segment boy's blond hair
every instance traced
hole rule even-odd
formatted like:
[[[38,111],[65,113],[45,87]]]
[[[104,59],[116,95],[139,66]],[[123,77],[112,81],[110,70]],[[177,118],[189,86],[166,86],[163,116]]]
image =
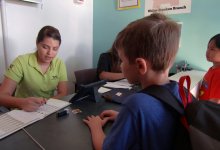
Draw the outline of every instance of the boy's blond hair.
[[[136,58],[144,58],[150,63],[153,70],[158,72],[167,69],[172,64],[174,60],[179,47],[180,29],[179,25],[175,22],[166,16],[162,14],[157,13],[135,21],[131,23],[119,33],[115,41],[115,45],[118,50],[123,50],[130,63],[134,63]]]

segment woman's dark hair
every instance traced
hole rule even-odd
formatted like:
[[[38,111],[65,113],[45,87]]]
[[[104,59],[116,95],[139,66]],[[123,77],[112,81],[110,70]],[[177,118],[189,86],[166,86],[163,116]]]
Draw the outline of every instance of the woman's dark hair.
[[[39,31],[36,41],[36,43],[42,42],[43,41],[45,37],[49,37],[59,41],[59,46],[61,43],[61,34],[60,36],[59,30],[51,26],[45,26]]]
[[[216,47],[220,49],[220,34],[216,34],[216,35],[212,37],[209,41],[209,44],[212,40],[213,42],[214,40]]]
[[[113,44],[110,50],[109,50],[111,54],[112,64],[112,66],[111,71],[114,72],[121,72],[121,68],[120,67],[121,61],[118,55],[118,52],[115,46],[115,44]]]

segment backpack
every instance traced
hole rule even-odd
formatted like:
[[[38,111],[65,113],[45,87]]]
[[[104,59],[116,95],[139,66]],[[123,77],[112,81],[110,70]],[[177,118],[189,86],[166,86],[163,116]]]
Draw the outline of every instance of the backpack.
[[[182,100],[181,104],[174,95],[165,87],[157,85],[153,85],[141,91],[142,92],[150,95],[156,98],[164,103],[168,107],[172,110],[172,113],[179,113],[180,124],[179,124],[174,143],[174,150],[220,150],[220,105],[210,101],[204,100],[199,100],[192,96],[190,92],[190,85],[191,81],[189,76],[182,76],[179,81],[179,90],[180,96]],[[187,87],[186,89],[183,85],[186,80]]]

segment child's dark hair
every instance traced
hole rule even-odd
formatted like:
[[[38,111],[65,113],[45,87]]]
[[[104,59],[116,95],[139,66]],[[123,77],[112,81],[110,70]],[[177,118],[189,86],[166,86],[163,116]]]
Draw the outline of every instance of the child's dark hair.
[[[216,47],[220,49],[220,34],[216,34],[216,35],[212,37],[209,41],[209,44],[212,40],[213,42],[214,40]]]
[[[59,46],[61,43],[61,34],[60,36],[59,30],[51,26],[45,26],[39,31],[36,41],[36,43],[42,42],[43,41],[45,37],[49,37],[59,41]]]
[[[150,63],[151,67],[154,71],[162,71],[170,67],[174,60],[179,46],[180,31],[180,27],[177,23],[173,21],[163,14],[156,13],[135,21],[131,23],[124,29],[119,33],[115,41],[115,45],[118,50],[123,50],[125,55],[128,59],[130,63],[134,62],[136,58],[140,58],[140,57],[145,59]]]

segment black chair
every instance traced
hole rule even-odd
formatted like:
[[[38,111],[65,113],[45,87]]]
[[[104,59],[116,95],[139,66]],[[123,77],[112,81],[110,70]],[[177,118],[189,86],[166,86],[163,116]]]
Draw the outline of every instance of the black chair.
[[[75,91],[77,92],[79,89],[80,85],[84,85],[98,81],[97,76],[97,72],[96,74],[97,69],[95,68],[90,68],[88,69],[78,70],[74,72],[76,81],[75,86]]]

